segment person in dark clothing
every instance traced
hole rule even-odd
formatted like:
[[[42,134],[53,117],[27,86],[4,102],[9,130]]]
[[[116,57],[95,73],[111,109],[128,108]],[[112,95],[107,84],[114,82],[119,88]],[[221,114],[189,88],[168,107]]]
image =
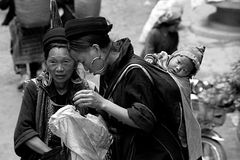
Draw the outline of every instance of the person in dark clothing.
[[[50,29],[45,35],[43,41],[46,70],[41,73],[37,78],[29,80],[25,88],[20,112],[14,135],[14,146],[16,154],[21,157],[22,160],[36,160],[41,158],[43,160],[63,160],[67,159],[69,153],[67,148],[62,146],[60,138],[55,135],[53,135],[49,128],[48,119],[60,108],[69,104],[73,104],[72,98],[76,92],[82,89],[90,89],[91,83],[81,78],[77,72],[77,63],[73,60],[69,54],[65,34],[64,28],[58,27],[59,28]]]
[[[65,22],[71,19],[74,19],[75,17],[74,2],[74,0],[56,0],[57,4],[59,9],[62,10],[61,19],[63,24],[67,23]]]
[[[159,23],[157,22],[147,35],[146,40],[144,44],[144,47],[140,56],[144,58],[146,54],[161,53],[159,52],[164,51],[168,53],[168,54],[172,54],[175,50],[176,52],[179,42],[178,26],[181,20],[180,18],[161,23]]]
[[[158,72],[161,78],[160,84],[164,93],[159,95],[153,83],[143,70],[139,68],[134,68],[127,72],[121,80],[120,79],[123,72],[130,63],[134,62],[138,62],[147,69],[156,69],[156,68],[138,56],[134,54],[133,47],[129,39],[126,38],[115,41],[110,39],[108,34],[113,26],[103,17],[89,17],[85,18],[69,20],[65,26],[66,36],[69,41],[70,51],[71,56],[84,65],[85,69],[94,74],[100,74],[100,94],[90,90],[83,90],[79,91],[75,94],[73,99],[75,106],[81,107],[90,106],[98,111],[104,118],[108,125],[110,132],[114,135],[114,140],[110,150],[108,152],[106,159],[121,160],[162,160],[167,159],[188,160],[187,149],[180,145],[180,135],[178,130],[182,122],[181,117],[183,117],[181,110],[181,96],[178,86],[168,73],[161,71]],[[173,138],[165,138],[164,141],[168,144],[167,148],[170,148],[177,152],[181,153],[176,156],[162,145],[162,141],[159,141],[159,137],[164,136],[168,137],[170,132]],[[168,128],[168,134],[163,133],[159,126],[162,124]],[[171,139],[180,146],[175,150],[171,145]],[[174,111],[168,107],[173,105]]]

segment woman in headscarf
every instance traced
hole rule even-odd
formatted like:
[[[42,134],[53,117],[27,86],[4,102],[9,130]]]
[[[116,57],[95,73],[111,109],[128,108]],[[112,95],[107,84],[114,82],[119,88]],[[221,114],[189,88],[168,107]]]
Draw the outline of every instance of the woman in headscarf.
[[[148,54],[161,53],[159,52],[164,51],[168,53],[169,55],[176,51],[178,47],[179,41],[178,26],[181,21],[180,18],[172,20],[166,22],[156,23],[152,29],[149,32],[146,38],[143,49],[140,56],[144,58],[145,55]]]
[[[68,42],[65,36],[65,32],[64,28],[58,27],[59,28],[50,29],[45,35],[43,40],[45,61],[46,70],[40,74],[37,78],[30,80],[27,84],[24,93],[20,112],[14,135],[14,145],[16,154],[24,160],[30,159],[33,160],[42,158],[43,159],[67,159],[68,155],[68,149],[61,144],[60,138],[52,134],[49,128],[48,120],[58,109],[68,104],[73,104],[72,98],[76,92],[83,89],[90,89],[90,85],[94,86],[80,77],[77,72],[77,63],[70,55],[68,49]],[[86,108],[81,112],[88,112]]]
[[[141,57],[143,57],[147,54],[159,53],[162,51],[164,51],[170,54],[177,50],[179,41],[178,27],[181,21],[181,17],[183,13],[183,4],[182,0],[159,0],[152,10],[143,28],[142,32],[140,36],[139,41],[144,44],[144,47],[141,54]]]
[[[70,45],[70,53],[74,59],[78,60],[91,73],[100,75],[100,94],[90,90],[82,90],[76,93],[73,99],[76,106],[80,107],[90,106],[100,112],[108,124],[109,130],[114,136],[114,141],[108,153],[107,159],[126,160],[155,160],[172,159],[179,160],[188,159],[187,149],[180,145],[180,138],[182,135],[178,132],[181,124],[185,122],[182,121],[183,114],[181,111],[181,96],[177,85],[167,72],[162,71],[158,71],[150,64],[134,54],[132,44],[128,38],[118,40],[114,42],[110,39],[108,34],[113,26],[103,17],[88,17],[86,18],[69,20],[65,25],[66,35]],[[142,68],[157,73],[159,79],[158,84],[160,87],[153,85],[152,80]],[[129,65],[135,63],[140,67],[126,69]],[[161,88],[159,91],[156,87]]]

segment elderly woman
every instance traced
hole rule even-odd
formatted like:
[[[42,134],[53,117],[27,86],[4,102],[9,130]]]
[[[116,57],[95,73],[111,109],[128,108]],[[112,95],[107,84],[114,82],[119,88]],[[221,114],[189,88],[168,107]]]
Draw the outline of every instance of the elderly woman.
[[[76,92],[82,89],[90,89],[89,83],[78,76],[76,68],[77,68],[77,64],[70,55],[68,49],[68,42],[65,36],[65,29],[60,27],[58,28],[51,29],[45,34],[43,42],[44,47],[46,71],[36,78],[29,81],[26,86],[23,98],[18,120],[15,131],[14,137],[15,153],[24,160],[29,159],[33,160],[42,158],[43,159],[67,159],[68,151],[61,143],[60,138],[56,136],[49,130],[48,121],[51,115],[55,113],[61,107],[68,104],[73,104],[72,98]]]
[[[162,86],[161,91],[162,94],[157,93],[156,88],[150,79],[144,71],[138,67],[130,70],[121,78],[122,73],[129,64],[137,62],[149,71],[151,69],[155,71],[153,66],[134,54],[132,44],[128,38],[122,39],[115,42],[111,41],[108,34],[113,25],[107,23],[105,17],[88,17],[86,18],[69,20],[65,26],[66,36],[70,44],[70,53],[72,57],[82,63],[87,70],[94,74],[100,74],[100,94],[90,90],[82,90],[77,92],[73,99],[76,106],[80,107],[91,106],[100,112],[108,124],[110,132],[114,135],[114,141],[108,154],[108,159],[127,160],[135,159],[136,160],[151,160],[174,159],[180,160],[184,159],[188,159],[187,151],[187,147],[180,144],[180,138],[186,138],[181,133],[184,121],[182,121],[183,114],[181,110],[181,96],[177,85],[168,73],[162,71],[158,71],[159,76],[162,80],[157,83]],[[164,132],[158,126],[165,126]]]

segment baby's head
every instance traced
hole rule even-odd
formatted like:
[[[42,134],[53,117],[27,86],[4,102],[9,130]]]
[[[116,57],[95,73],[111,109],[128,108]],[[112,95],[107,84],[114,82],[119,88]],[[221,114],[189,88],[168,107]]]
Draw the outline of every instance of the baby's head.
[[[168,62],[168,70],[172,73],[180,77],[191,77],[195,75],[199,69],[202,61],[204,50],[205,52],[205,46],[198,47],[194,47],[191,46],[187,47],[183,50],[178,50],[174,52]]]

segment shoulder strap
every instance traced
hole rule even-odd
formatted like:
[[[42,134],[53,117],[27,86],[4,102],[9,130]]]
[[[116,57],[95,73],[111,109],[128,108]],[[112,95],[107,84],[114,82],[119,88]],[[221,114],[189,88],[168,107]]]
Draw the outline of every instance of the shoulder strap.
[[[144,67],[139,64],[131,64],[129,65],[128,65],[120,75],[117,80],[113,87],[112,88],[112,89],[107,98],[109,98],[113,95],[112,94],[119,83],[126,74],[130,71],[135,68],[139,68],[143,70],[144,72],[148,77],[153,84],[153,80],[152,78],[148,72]]]
[[[182,153],[182,149],[177,139],[174,135],[167,127],[160,123],[159,124],[155,131],[152,135],[157,142],[161,145],[170,156],[172,160],[184,160],[184,157]],[[126,74],[133,69],[138,68],[143,69],[141,70],[145,73],[152,83],[154,86],[154,82],[151,76],[147,70],[141,65],[140,64],[132,63],[127,66],[120,75],[113,87],[108,97],[109,98],[111,97],[115,89],[119,83]]]

